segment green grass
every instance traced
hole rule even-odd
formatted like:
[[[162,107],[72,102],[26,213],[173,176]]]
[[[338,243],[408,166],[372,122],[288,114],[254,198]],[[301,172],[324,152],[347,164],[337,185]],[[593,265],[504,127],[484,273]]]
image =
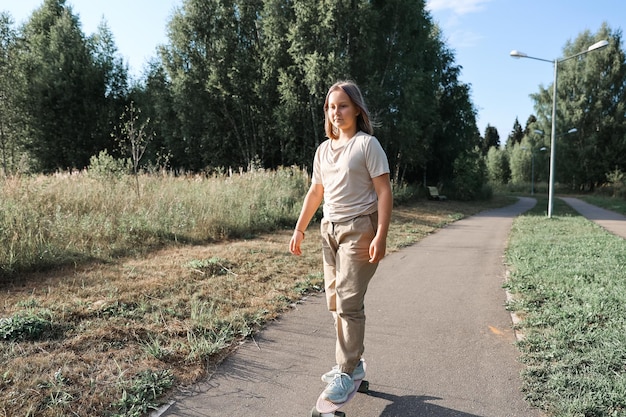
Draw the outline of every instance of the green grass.
[[[576,214],[560,200],[556,199],[553,218],[549,219],[545,216],[545,199],[541,199],[534,210],[515,220],[507,253],[511,274],[507,285],[516,299],[507,307],[517,312],[523,320],[518,327],[526,337],[518,345],[526,368],[523,373],[524,389],[530,402],[546,411],[549,416],[562,417],[609,417],[626,415],[626,242]]]

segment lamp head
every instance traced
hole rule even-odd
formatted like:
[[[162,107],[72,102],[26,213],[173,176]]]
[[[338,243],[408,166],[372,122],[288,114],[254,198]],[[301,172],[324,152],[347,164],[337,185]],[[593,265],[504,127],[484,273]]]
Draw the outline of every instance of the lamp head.
[[[594,45],[589,46],[587,50],[588,52],[593,50],[600,49],[607,46],[609,42],[606,40],[602,40],[598,42],[593,44]]]
[[[510,56],[514,58],[521,58],[529,56],[527,54],[517,50],[513,50],[510,52]]]

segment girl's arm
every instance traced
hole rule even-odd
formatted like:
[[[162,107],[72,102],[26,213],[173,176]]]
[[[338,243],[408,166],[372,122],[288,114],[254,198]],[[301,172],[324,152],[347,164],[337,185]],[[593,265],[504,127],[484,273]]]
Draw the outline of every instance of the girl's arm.
[[[376,234],[369,247],[370,263],[377,263],[385,256],[386,250],[386,240],[389,228],[393,204],[393,200],[389,174],[384,174],[372,179],[373,183],[378,199],[378,225]]]

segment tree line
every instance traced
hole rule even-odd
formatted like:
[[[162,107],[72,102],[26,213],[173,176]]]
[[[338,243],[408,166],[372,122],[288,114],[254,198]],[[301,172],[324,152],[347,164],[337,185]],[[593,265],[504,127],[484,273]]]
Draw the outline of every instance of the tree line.
[[[339,79],[352,79],[360,85],[377,123],[376,134],[388,154],[394,181],[438,185],[474,195],[488,177],[499,184],[529,179],[529,168],[532,154],[542,164],[550,153],[539,150],[550,145],[552,86],[541,86],[533,96],[536,115],[530,115],[523,128],[517,119],[503,147],[497,129],[488,125],[482,137],[478,131],[470,87],[459,80],[461,69],[422,0],[228,0],[184,0],[167,23],[168,42],[160,45],[139,79],[132,79],[105,20],[92,35],[83,34],[79,18],[64,0],[45,0],[23,25],[17,27],[8,12],[0,12],[0,156],[3,174],[26,172],[42,173],[83,168],[103,150],[116,157],[127,156],[118,133],[129,108],[137,109],[137,121],[149,139],[141,162],[142,168],[164,168],[178,172],[219,172],[229,168],[273,167],[295,165],[310,167],[314,150],[324,139],[322,104],[328,87]],[[609,39],[609,47],[559,65],[558,134],[577,128],[577,134],[557,136],[557,181],[574,189],[590,189],[605,182],[608,173],[624,169],[626,154],[625,88],[626,68],[620,32],[604,25],[594,35],[587,30],[564,46],[563,56],[573,55],[599,39]]]
[[[322,104],[328,87],[339,79],[352,79],[360,85],[378,125],[375,133],[387,151],[395,181],[450,182],[456,161],[475,157],[474,149],[480,142],[475,109],[470,98],[470,86],[459,81],[460,68],[455,62],[454,52],[443,41],[441,32],[425,8],[424,0],[350,0],[330,1],[308,0],[184,0],[168,21],[168,43],[160,46],[139,80],[133,80],[104,20],[95,34],[83,34],[79,18],[64,0],[47,0],[18,28],[7,11],[0,14],[0,154],[5,175],[19,171],[42,172],[83,168],[102,150],[121,156],[113,133],[130,102],[139,110],[152,138],[141,163],[175,170],[199,172],[234,167],[310,166],[315,147],[324,140]]]

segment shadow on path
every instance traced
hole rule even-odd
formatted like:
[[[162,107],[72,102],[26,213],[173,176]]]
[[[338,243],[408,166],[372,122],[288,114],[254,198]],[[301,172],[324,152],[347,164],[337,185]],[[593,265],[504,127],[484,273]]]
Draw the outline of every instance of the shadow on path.
[[[410,395],[404,396],[399,396],[370,390],[367,395],[377,398],[383,399],[391,403],[381,413],[380,417],[438,417],[482,417],[477,415],[455,410],[426,402],[429,401],[442,400],[442,398],[427,396]]]

